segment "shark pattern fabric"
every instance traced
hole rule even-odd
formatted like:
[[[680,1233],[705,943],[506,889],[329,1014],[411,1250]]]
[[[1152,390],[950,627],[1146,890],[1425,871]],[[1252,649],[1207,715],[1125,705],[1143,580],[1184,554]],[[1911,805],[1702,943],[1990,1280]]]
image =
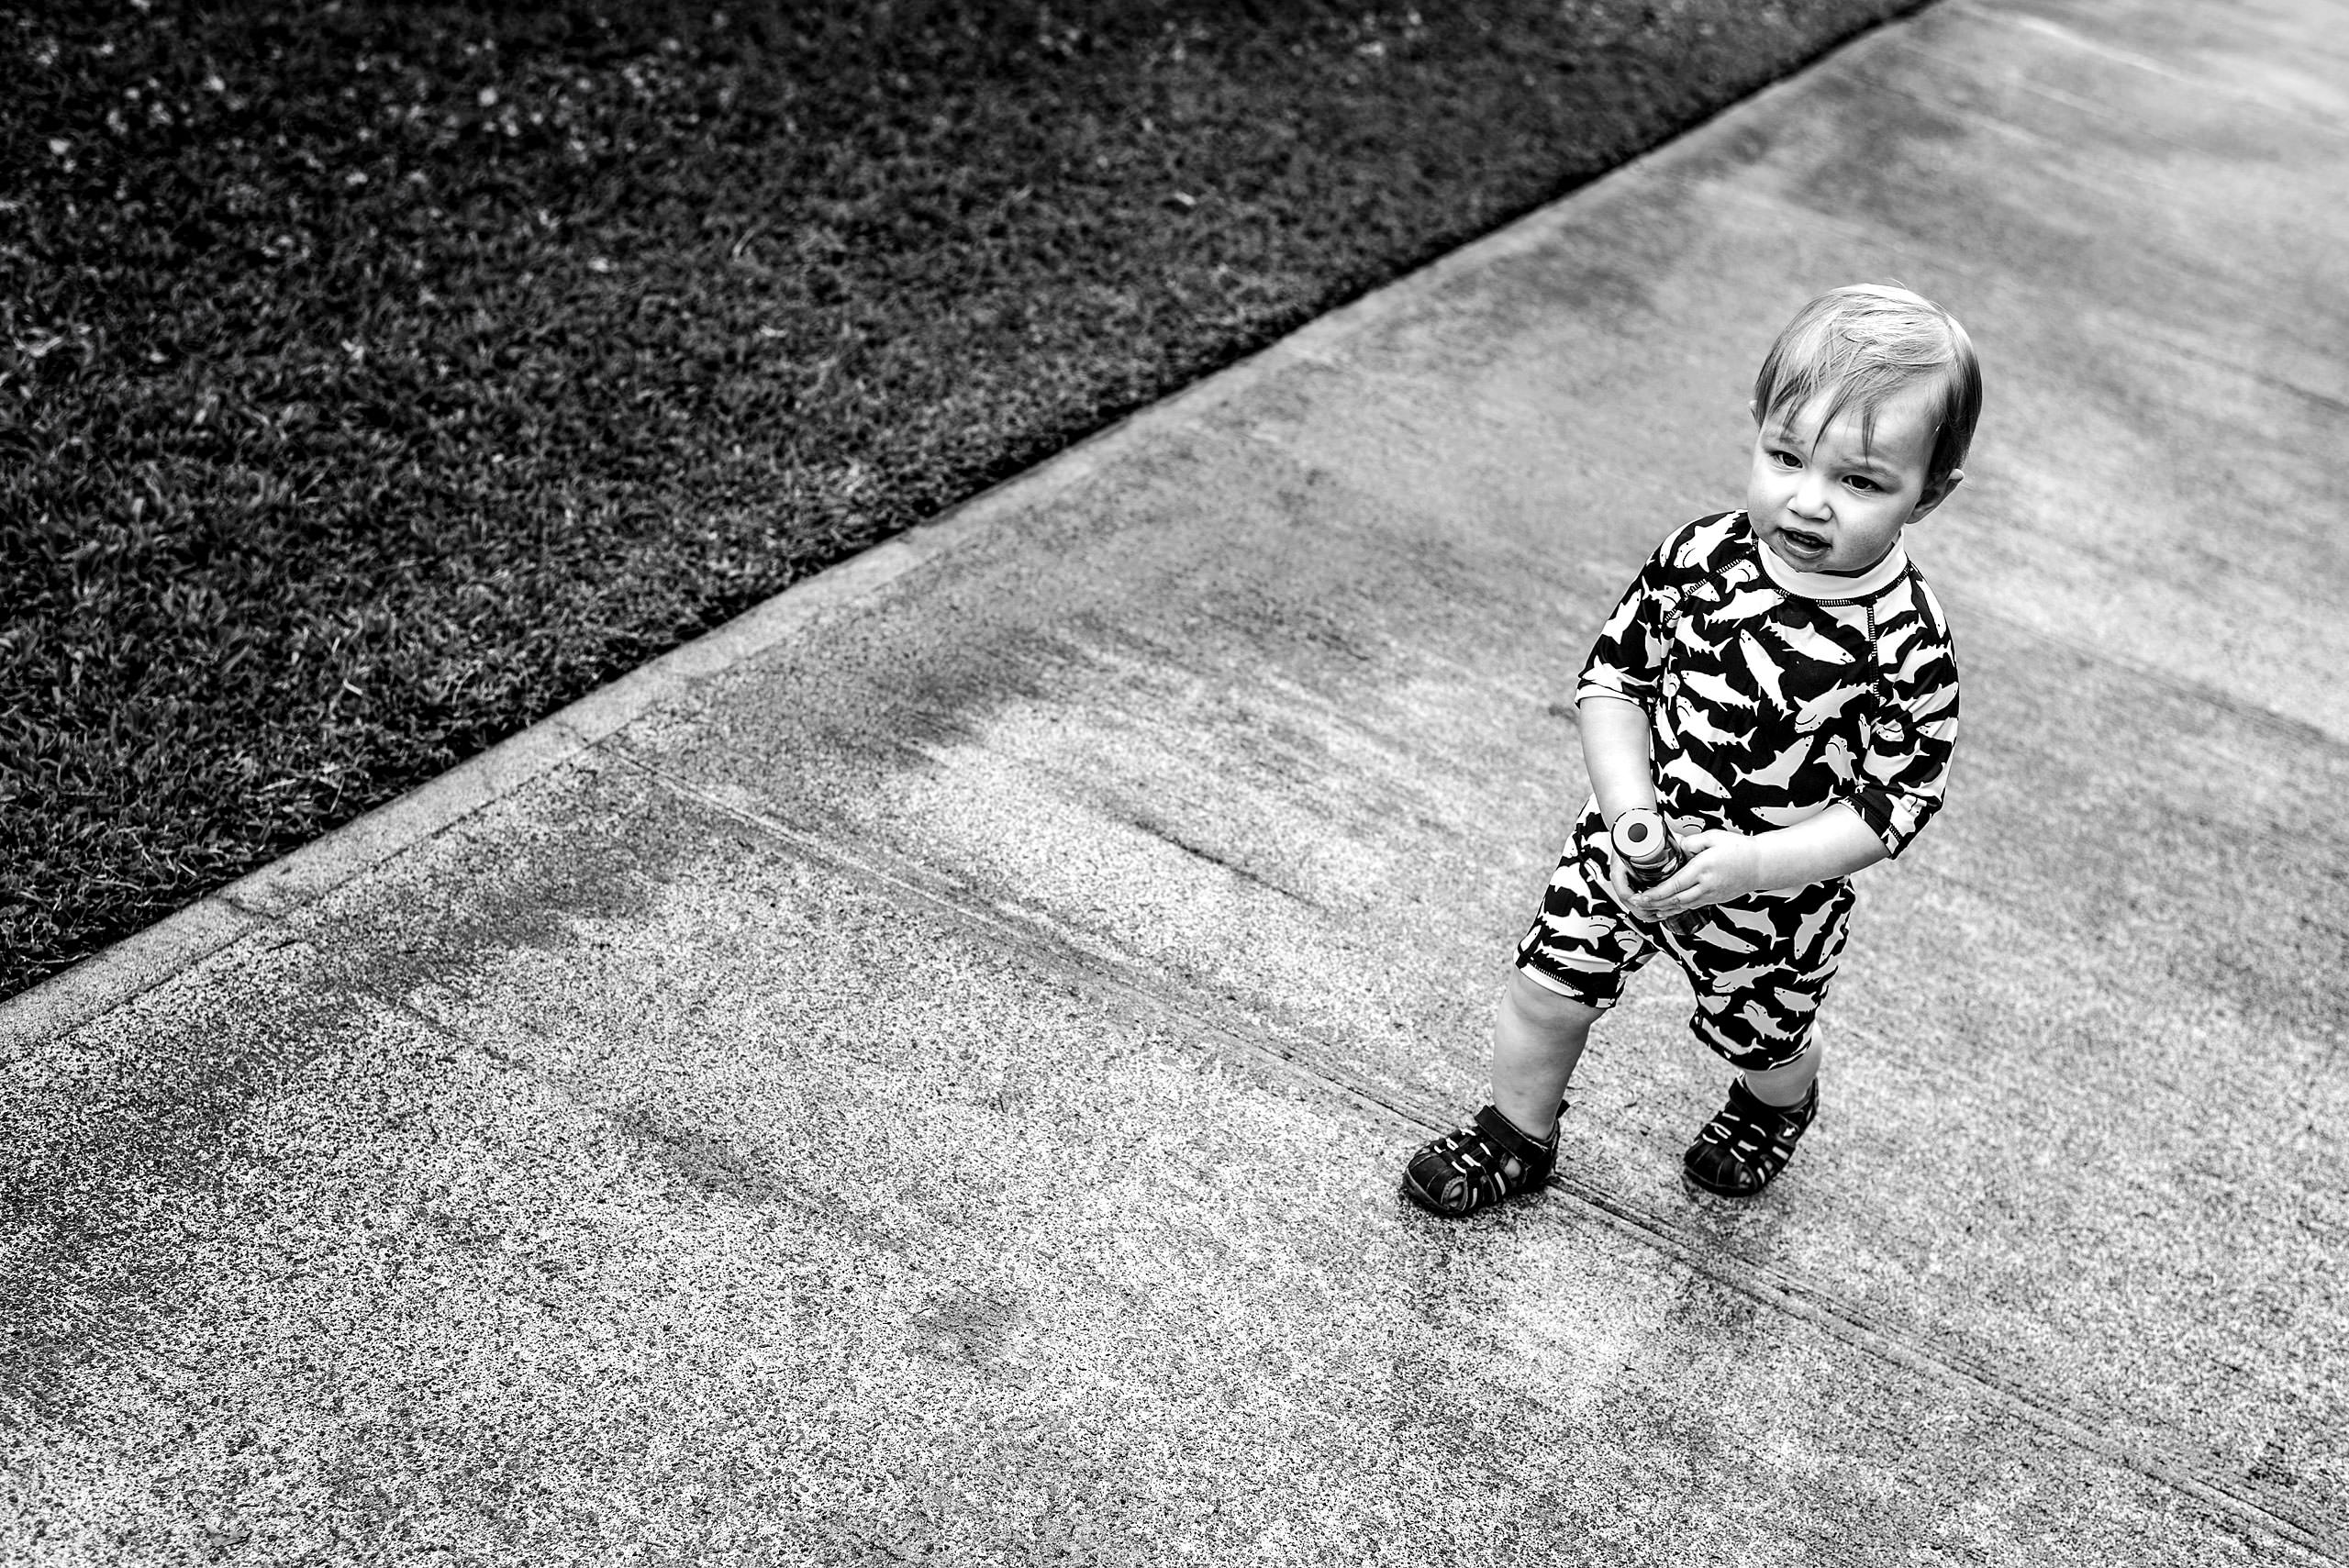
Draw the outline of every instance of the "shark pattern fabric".
[[[1655,551],[1608,619],[1584,666],[1576,699],[1596,694],[1637,703],[1650,717],[1651,762],[1662,811],[1680,834],[1712,827],[1752,835],[1798,823],[1842,801],[1898,856],[1940,806],[1955,743],[1959,702],[1957,669],[1943,612],[1913,564],[1898,554],[1856,581],[1797,573],[1769,557],[1741,511],[1702,517],[1673,532]],[[1586,804],[1517,956],[1518,965],[1542,985],[1603,1010],[1619,1001],[1624,980],[1663,947],[1688,975],[1698,998],[1691,1030],[1733,1066],[1756,1071],[1790,1062],[1805,1051],[1844,943],[1854,895],[1848,878],[1750,895],[1698,911],[1687,938],[1633,920],[1609,892],[1614,848],[1595,798]]]

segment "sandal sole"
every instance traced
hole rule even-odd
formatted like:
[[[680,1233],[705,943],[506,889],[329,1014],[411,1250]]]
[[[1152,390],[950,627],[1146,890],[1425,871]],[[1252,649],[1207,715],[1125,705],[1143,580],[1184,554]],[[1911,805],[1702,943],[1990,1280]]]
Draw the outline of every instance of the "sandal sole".
[[[1398,1194],[1424,1212],[1443,1219],[1464,1219],[1515,1201],[1535,1197],[1547,1184],[1546,1177],[1542,1184],[1508,1194],[1493,1202],[1459,1208],[1446,1207],[1417,1186],[1407,1174],[1399,1184]]]
[[[1713,1196],[1740,1200],[1761,1196],[1772,1184],[1767,1182],[1750,1189],[1732,1189],[1715,1185],[1701,1177],[1684,1165],[1680,1173],[1685,1185]]]

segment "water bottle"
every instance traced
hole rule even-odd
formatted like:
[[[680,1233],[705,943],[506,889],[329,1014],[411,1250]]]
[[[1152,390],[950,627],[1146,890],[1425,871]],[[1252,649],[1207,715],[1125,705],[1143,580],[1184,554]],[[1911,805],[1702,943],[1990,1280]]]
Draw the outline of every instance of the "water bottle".
[[[1657,812],[1640,807],[1620,813],[1610,829],[1613,845],[1625,868],[1627,880],[1635,890],[1644,891],[1666,881],[1687,863],[1687,858],[1678,848]],[[1666,917],[1661,924],[1684,940],[1693,935],[1697,922],[1694,913]]]

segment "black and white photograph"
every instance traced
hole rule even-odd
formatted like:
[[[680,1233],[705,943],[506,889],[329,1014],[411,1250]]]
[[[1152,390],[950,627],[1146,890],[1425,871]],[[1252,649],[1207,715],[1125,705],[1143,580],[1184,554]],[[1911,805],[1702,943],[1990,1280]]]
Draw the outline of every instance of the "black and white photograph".
[[[1803,1568],[2349,1567],[2349,0],[28,0],[0,6],[0,1568]]]

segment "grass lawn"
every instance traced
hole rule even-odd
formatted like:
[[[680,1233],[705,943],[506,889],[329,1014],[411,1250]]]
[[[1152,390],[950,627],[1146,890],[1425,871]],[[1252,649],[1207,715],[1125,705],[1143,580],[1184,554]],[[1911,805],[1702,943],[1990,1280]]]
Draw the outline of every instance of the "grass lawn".
[[[11,994],[388,798],[824,565],[941,510],[1341,302],[1620,162],[1911,0],[1419,0],[1416,7],[1248,0],[942,0],[582,7],[127,0],[117,6],[31,4],[0,17],[0,995]]]

